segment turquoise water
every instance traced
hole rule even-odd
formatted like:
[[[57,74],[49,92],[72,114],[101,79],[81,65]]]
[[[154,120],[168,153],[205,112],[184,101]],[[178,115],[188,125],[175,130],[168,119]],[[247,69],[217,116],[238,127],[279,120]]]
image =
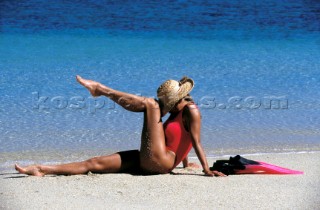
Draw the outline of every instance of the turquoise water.
[[[114,151],[139,148],[143,114],[127,112],[105,98],[92,99],[84,88],[75,82],[76,74],[99,81],[113,88],[132,93],[153,97],[159,84],[169,78],[180,79],[184,74],[195,79],[195,88],[191,93],[203,112],[202,141],[208,155],[319,150],[320,146],[320,58],[319,20],[320,6],[317,1],[270,1],[263,3],[259,1],[219,1],[211,3],[207,1],[171,1],[159,3],[144,1],[133,4],[126,1],[115,2],[111,1],[58,1],[54,4],[34,0],[26,2],[1,1],[0,68],[0,152],[4,154],[24,152],[49,151],[52,156],[68,151],[80,152],[87,151]]]

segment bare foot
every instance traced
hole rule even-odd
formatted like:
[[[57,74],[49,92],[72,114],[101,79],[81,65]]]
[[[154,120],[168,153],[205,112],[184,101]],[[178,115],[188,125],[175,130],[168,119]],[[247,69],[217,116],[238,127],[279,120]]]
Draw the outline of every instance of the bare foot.
[[[99,84],[100,83],[90,80],[88,80],[84,79],[78,75],[77,74],[76,78],[78,82],[89,90],[92,96],[96,97],[102,95],[98,92],[97,88]]]
[[[45,174],[41,171],[40,166],[34,165],[33,165],[23,168],[16,164],[15,165],[15,169],[20,173],[29,175],[38,176],[44,176]]]

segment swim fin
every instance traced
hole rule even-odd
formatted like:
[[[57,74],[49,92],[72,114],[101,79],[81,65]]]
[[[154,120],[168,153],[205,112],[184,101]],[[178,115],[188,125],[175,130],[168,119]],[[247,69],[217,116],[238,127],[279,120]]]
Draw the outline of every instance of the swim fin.
[[[229,160],[217,160],[213,165],[213,167],[210,167],[210,170],[216,170],[221,172],[227,175],[238,174],[303,174],[303,172],[289,169],[270,164],[264,162],[260,162],[251,160],[244,158],[239,155],[238,155],[234,157],[232,157],[231,156]]]

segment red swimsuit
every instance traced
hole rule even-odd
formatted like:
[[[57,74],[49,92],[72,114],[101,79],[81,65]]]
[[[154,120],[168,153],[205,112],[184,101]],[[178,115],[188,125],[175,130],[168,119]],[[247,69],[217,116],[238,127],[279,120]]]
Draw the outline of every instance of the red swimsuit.
[[[163,124],[164,128],[166,145],[167,149],[175,153],[176,155],[175,163],[173,167],[174,168],[187,156],[192,147],[191,135],[185,128],[183,124],[182,116],[183,110],[181,110],[173,119],[169,119]]]

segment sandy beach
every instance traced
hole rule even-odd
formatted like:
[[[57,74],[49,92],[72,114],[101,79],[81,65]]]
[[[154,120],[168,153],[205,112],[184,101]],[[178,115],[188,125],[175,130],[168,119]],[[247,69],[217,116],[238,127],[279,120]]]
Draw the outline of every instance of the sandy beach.
[[[223,209],[257,209],[320,210],[320,26],[320,1],[245,1],[233,0],[209,1],[114,1],[98,0],[58,1],[36,0],[20,1],[0,0],[0,203],[0,210],[40,210],[148,209]],[[147,112],[137,102],[115,90],[139,96],[161,99],[158,95],[158,87],[169,79],[179,80],[184,76],[194,79],[194,87],[190,93],[201,113],[201,144],[208,157],[209,164],[239,154],[246,158],[305,172],[301,175],[233,175],[226,177],[205,177],[201,169],[177,167],[171,174],[147,176],[126,174],[100,174],[90,173],[83,175],[33,177],[17,173],[13,167],[16,162],[22,167],[32,164],[59,164],[84,160],[96,156],[106,155],[119,151],[139,149],[141,144],[151,147],[151,143],[144,144],[140,138],[153,133],[153,129],[148,128],[147,134],[141,133]],[[113,89],[103,88],[106,96],[93,97],[90,91],[77,82],[76,75],[104,84]],[[171,94],[165,94],[162,111],[169,102],[186,89],[182,86],[186,80],[182,79]],[[200,127],[191,125],[192,117],[188,127],[192,138],[199,135],[193,130]],[[193,148],[189,155],[190,162],[199,162]],[[179,121],[180,125],[190,121],[184,117]],[[167,120],[169,114],[162,118],[162,123]]]
[[[319,209],[320,201],[319,180],[320,166],[320,152],[309,152],[307,153],[277,154],[271,154],[244,156],[251,159],[263,161],[292,169],[305,171],[303,175],[236,175],[225,177],[206,177],[202,175],[201,169],[190,169],[176,168],[173,174],[146,176],[138,176],[127,174],[94,174],[71,176],[47,176],[42,178],[23,175],[16,173],[13,169],[0,173],[0,209],[129,209],[148,209],[152,208],[159,209],[225,209]],[[207,159],[211,165],[217,159]]]

